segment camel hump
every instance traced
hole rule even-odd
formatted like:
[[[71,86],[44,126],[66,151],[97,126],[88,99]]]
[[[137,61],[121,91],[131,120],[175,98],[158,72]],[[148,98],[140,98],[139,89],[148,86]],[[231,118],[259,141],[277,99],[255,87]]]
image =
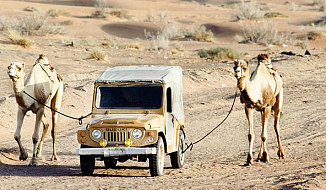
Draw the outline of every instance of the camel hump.
[[[36,60],[36,64],[39,63],[45,65],[49,65],[49,62],[47,58],[44,54],[40,54],[38,59]]]

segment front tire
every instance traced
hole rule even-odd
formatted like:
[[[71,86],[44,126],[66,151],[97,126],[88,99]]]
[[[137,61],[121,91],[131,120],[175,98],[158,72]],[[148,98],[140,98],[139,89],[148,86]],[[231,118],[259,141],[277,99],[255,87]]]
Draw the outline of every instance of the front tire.
[[[173,168],[182,168],[184,166],[185,162],[185,152],[183,152],[186,146],[185,143],[185,136],[183,131],[181,129],[179,133],[179,138],[178,149],[175,153],[174,151],[170,156],[170,159],[172,167]]]
[[[160,176],[163,174],[164,168],[164,161],[165,149],[163,140],[161,136],[159,136],[158,139],[157,144],[156,142],[155,146],[157,149],[156,154],[150,156],[149,160],[150,172],[150,173],[152,177],[156,176]]]
[[[85,176],[89,176],[93,174],[95,166],[95,158],[94,156],[86,155],[80,155],[80,165],[82,173]]]

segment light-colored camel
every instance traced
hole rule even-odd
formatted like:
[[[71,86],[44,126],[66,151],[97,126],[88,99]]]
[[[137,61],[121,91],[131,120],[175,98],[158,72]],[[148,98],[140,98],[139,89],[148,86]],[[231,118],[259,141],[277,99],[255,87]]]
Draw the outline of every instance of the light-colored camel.
[[[268,54],[260,54],[258,57],[258,64],[254,72],[250,75],[248,62],[243,60],[235,61],[234,69],[237,80],[237,86],[241,93],[240,97],[241,103],[245,103],[245,111],[249,125],[249,133],[248,137],[249,143],[249,151],[247,159],[247,165],[253,164],[253,146],[255,135],[254,137],[253,120],[253,108],[261,112],[262,126],[261,140],[262,140],[258,157],[258,161],[269,162],[269,157],[267,151],[267,127],[269,115],[273,109],[274,113],[274,130],[275,130],[279,148],[278,153],[279,158],[284,159],[285,154],[281,144],[279,130],[279,124],[283,100],[283,89],[281,76],[276,71],[272,69],[269,56]]]
[[[33,156],[29,165],[31,166],[35,166],[39,163],[37,157],[41,157],[42,145],[49,126],[44,114],[44,106],[24,93],[25,92],[45,104],[50,103],[50,106],[56,110],[60,110],[63,92],[63,82],[61,78],[49,63],[48,59],[42,54],[36,61],[32,69],[25,80],[24,65],[23,63],[13,62],[8,68],[8,74],[13,83],[13,87],[17,104],[18,102],[17,123],[17,128],[14,137],[18,144],[20,152],[19,160],[25,160],[29,157],[21,142],[21,131],[24,117],[28,111],[32,111],[36,116],[34,132],[32,136],[33,144]],[[57,160],[57,157],[55,149],[55,130],[58,117],[58,113],[52,111],[52,129],[51,133],[53,140],[53,151],[52,160]],[[43,123],[43,133],[39,145],[37,146],[39,139],[39,130],[41,122]]]

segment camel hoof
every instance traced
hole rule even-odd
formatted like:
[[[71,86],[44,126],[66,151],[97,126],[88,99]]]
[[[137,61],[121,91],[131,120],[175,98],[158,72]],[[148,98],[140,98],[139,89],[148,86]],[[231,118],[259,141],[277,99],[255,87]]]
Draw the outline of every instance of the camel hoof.
[[[28,153],[24,152],[22,152],[19,157],[20,162],[21,160],[25,161],[28,157]]]
[[[249,154],[248,153],[247,161],[245,165],[245,166],[249,166],[253,164],[253,159],[251,155]]]
[[[52,156],[51,159],[51,161],[55,161],[59,160],[57,156]]]
[[[268,152],[263,152],[262,157],[260,159],[261,162],[268,163],[269,161],[269,157],[267,153]]]
[[[33,167],[38,166],[38,163],[36,158],[32,158],[31,162],[29,164],[30,167]]]
[[[280,160],[281,159],[285,159],[285,152],[284,154],[283,150],[279,150],[277,154]]]

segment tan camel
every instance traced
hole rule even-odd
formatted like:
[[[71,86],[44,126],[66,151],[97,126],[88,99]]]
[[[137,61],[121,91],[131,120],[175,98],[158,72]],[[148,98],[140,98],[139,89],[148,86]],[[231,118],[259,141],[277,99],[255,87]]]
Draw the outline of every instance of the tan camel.
[[[274,129],[276,133],[279,148],[278,153],[279,158],[284,159],[285,155],[281,144],[279,130],[279,124],[283,100],[283,89],[281,76],[276,71],[272,69],[269,56],[268,54],[260,54],[258,57],[259,62],[254,72],[250,75],[248,64],[248,62],[243,60],[235,61],[235,65],[234,69],[237,80],[237,86],[241,92],[240,101],[245,104],[245,111],[249,125],[249,133],[248,137],[249,141],[249,151],[247,159],[247,165],[253,164],[253,144],[255,136],[254,137],[253,122],[253,108],[261,112],[262,124],[261,140],[262,140],[258,157],[258,161],[267,162],[270,160],[267,151],[267,125],[269,116],[272,109],[274,112]]]
[[[43,54],[36,61],[32,69],[28,75],[25,81],[24,80],[25,73],[24,72],[24,63],[13,62],[8,68],[8,74],[13,83],[13,87],[17,104],[18,102],[17,123],[17,128],[14,137],[18,144],[20,151],[19,160],[25,160],[29,157],[21,142],[21,131],[24,117],[28,111],[32,111],[36,116],[34,132],[32,136],[33,144],[33,156],[29,165],[31,166],[35,166],[39,163],[37,157],[41,157],[42,145],[49,126],[44,114],[44,106],[31,98],[23,92],[25,92],[34,97],[39,101],[45,104],[50,103],[50,106],[57,110],[60,110],[63,92],[63,82],[61,78],[50,64],[48,60]],[[57,157],[55,149],[55,129],[58,118],[58,113],[52,111],[52,129],[51,133],[53,140],[53,151],[52,160],[57,160]],[[44,127],[41,139],[37,148],[37,145],[39,138],[39,129],[42,121]]]

